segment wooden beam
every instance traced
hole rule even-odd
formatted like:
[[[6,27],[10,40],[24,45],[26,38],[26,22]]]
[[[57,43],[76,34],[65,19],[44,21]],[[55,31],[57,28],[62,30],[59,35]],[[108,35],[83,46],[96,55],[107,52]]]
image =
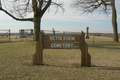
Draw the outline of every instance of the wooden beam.
[[[33,63],[38,65],[42,65],[43,63],[43,32],[41,31],[39,35],[39,41],[36,45],[36,52],[33,56]]]

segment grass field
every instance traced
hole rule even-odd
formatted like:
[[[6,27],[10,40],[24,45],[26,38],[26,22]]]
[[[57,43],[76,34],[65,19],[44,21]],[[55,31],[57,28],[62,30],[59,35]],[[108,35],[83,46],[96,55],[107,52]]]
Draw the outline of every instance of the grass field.
[[[113,42],[111,37],[104,37],[96,36],[95,39],[94,46],[93,44],[93,40],[91,35],[90,39],[87,39],[86,42],[88,43],[89,47],[88,53],[89,52],[91,56],[92,67],[80,67],[81,61],[81,54],[80,50],[74,50],[76,49],[71,50],[63,49],[51,49],[53,50],[47,49],[43,51],[44,57],[44,65],[40,66],[41,65],[33,65],[32,58],[32,56],[35,52],[35,48],[36,42],[29,41],[25,41],[21,42],[22,41],[16,41],[16,40],[10,43],[0,43],[0,80],[119,80],[120,78],[120,42]]]

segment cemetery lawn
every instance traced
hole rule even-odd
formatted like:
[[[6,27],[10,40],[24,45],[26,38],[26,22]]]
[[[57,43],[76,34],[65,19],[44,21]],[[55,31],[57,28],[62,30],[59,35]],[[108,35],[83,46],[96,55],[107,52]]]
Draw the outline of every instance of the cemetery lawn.
[[[104,37],[99,36],[95,37],[95,41],[93,46],[93,38],[91,35],[90,39],[86,39],[86,41],[88,44],[89,45],[88,50],[91,56],[91,59],[92,67],[82,67],[80,66],[81,62],[81,54],[80,50],[76,49],[68,50],[70,49],[47,49],[43,51],[44,57],[43,58],[44,65],[33,65],[32,58],[32,56],[35,52],[35,48],[36,42],[32,42],[28,41],[28,42],[25,41],[21,42],[1,43],[0,44],[0,80],[119,80],[120,78],[120,42],[114,42],[113,43],[112,38]]]

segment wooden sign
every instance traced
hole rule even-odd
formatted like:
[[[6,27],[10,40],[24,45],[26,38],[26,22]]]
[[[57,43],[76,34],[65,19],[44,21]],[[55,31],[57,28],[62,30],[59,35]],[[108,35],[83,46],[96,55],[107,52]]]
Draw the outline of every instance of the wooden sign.
[[[82,35],[60,35],[62,34],[56,35],[46,35],[41,31],[39,35],[39,41],[36,45],[36,52],[33,56],[33,63],[35,64],[39,64],[39,65],[43,64],[43,49],[80,49],[81,51],[81,66],[90,66],[91,64],[91,57],[89,53],[88,52],[88,46],[86,42],[85,41],[85,35],[82,31],[81,34]]]
[[[63,35],[55,36],[46,35],[42,38],[44,39],[44,43],[43,41],[44,45],[43,43],[44,49],[80,49],[81,45],[80,47],[80,35],[78,36],[72,36],[74,35],[70,36]]]

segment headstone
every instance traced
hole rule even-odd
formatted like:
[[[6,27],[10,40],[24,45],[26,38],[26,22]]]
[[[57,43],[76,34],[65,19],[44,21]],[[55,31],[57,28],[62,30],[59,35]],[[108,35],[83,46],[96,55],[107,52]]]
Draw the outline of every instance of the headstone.
[[[26,38],[26,36],[24,30],[25,29],[21,29],[20,32],[20,38]]]
[[[53,27],[53,35],[55,35],[55,31]]]
[[[86,39],[89,39],[89,33],[88,35],[89,31],[89,27],[87,27],[86,30],[87,30],[86,35]]]
[[[62,33],[65,35],[65,32]]]
[[[30,35],[33,35],[33,29],[31,29]]]
[[[17,33],[15,33],[15,38],[13,39],[17,39]]]

